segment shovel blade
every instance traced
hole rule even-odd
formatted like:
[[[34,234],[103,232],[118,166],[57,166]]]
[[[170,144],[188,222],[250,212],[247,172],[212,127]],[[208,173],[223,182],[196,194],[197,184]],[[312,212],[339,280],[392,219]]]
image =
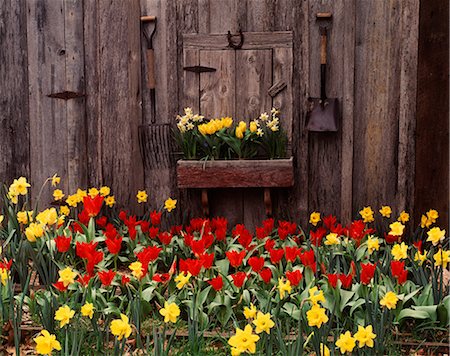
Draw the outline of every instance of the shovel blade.
[[[327,98],[323,104],[321,103],[320,99],[313,99],[313,109],[310,113],[307,122],[306,128],[308,131],[319,132],[334,132],[338,131],[338,124],[340,116],[339,111],[339,104],[338,99],[334,98]]]

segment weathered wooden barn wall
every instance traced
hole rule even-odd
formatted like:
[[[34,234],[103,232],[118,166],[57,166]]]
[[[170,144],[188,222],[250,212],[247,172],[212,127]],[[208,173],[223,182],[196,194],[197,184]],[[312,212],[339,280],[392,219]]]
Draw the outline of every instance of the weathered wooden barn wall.
[[[146,87],[145,43],[139,29],[141,15],[157,15],[157,31],[154,38],[156,65],[156,123],[172,123],[186,103],[185,82],[189,78],[183,68],[187,53],[183,53],[183,36],[187,34],[225,34],[229,31],[260,32],[293,31],[292,130],[292,152],[295,159],[296,182],[294,188],[277,191],[274,197],[277,216],[305,221],[312,210],[336,214],[347,221],[364,205],[391,204],[396,212],[414,209],[416,101],[419,24],[419,0],[327,0],[323,1],[267,0],[116,0],[22,0],[2,2],[0,6],[0,72],[6,80],[0,83],[1,103],[0,180],[7,180],[19,174],[29,175],[35,184],[57,172],[65,178],[64,190],[104,183],[111,186],[118,200],[126,204],[135,200],[136,190],[146,187],[154,206],[159,206],[168,195],[181,198],[182,214],[200,214],[200,193],[195,191],[179,191],[175,186],[175,168],[145,168],[139,150],[138,135],[139,125],[151,123],[150,91]],[[341,129],[336,133],[309,133],[304,129],[309,97],[319,96],[319,26],[314,15],[320,11],[332,11],[333,19],[329,32],[328,96],[339,98],[342,112]],[[213,191],[210,196],[212,213],[226,215],[234,222],[242,221],[252,226],[263,218],[264,212],[262,191],[257,189]],[[46,95],[64,91],[80,93],[80,97],[68,100],[50,98]]]

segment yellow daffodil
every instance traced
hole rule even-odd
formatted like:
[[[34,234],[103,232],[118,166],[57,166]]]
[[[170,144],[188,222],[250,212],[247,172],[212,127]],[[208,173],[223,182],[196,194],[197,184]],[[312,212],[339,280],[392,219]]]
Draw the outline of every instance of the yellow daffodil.
[[[83,189],[78,188],[76,194],[77,198],[77,202],[82,202],[84,197],[86,197],[88,195],[86,190],[81,190]]]
[[[320,307],[318,304],[314,304],[311,308],[312,309],[308,310],[306,314],[308,322],[308,325],[312,327],[315,326],[319,328],[323,325],[321,324],[327,323],[329,319],[327,315],[326,316],[326,312],[325,308]]]
[[[395,244],[392,248],[391,253],[394,259],[397,260],[406,259],[407,257],[408,246],[403,242],[400,244]]]
[[[13,193],[14,192],[9,191],[7,197],[13,205],[14,204],[18,204],[18,195]]]
[[[337,233],[329,233],[326,237],[324,244],[329,246],[334,245],[338,245],[340,244],[340,240]]]
[[[188,283],[191,276],[192,275],[188,272],[185,276],[185,274],[186,273],[182,272],[175,278],[175,282],[178,282],[176,286],[179,289],[181,289]]]
[[[355,334],[354,336],[355,338],[358,342],[358,347],[361,348],[365,346],[372,348],[374,347],[374,339],[376,338],[376,334],[373,333],[373,329],[372,325],[369,325],[365,327],[358,325],[358,330]]]
[[[140,279],[143,275],[142,263],[138,261],[135,261],[129,265],[129,268],[132,272],[132,274],[135,278]]]
[[[336,342],[336,346],[339,348],[341,353],[343,354],[347,352],[352,352],[356,345],[356,340],[353,336],[352,338],[350,331],[346,331],[344,334],[340,334],[340,336]]]
[[[51,178],[51,186],[56,187],[60,182],[61,178],[56,175],[58,174],[54,174]]]
[[[390,206],[382,206],[380,210],[379,211],[382,216],[387,218],[391,218],[390,217],[392,213],[392,210]]]
[[[164,206],[164,208],[169,212],[170,212],[176,208],[177,201],[178,200],[169,198],[165,201]]]
[[[390,229],[389,235],[396,236],[400,236],[403,234],[405,226],[400,222],[397,221],[397,222],[392,223],[389,225]]]
[[[250,132],[253,133],[255,133],[257,131],[258,127],[258,125],[256,121],[251,121],[250,124],[249,129],[250,127]]]
[[[61,270],[58,272],[59,276],[59,280],[57,280],[64,283],[62,284],[66,287],[71,284],[75,282],[75,278],[77,275],[77,273],[73,271],[70,267],[66,267],[65,269]]]
[[[176,323],[177,319],[177,318],[180,314],[180,309],[177,304],[173,303],[170,303],[170,304],[166,301],[165,300],[164,308],[161,308],[159,312],[163,317],[164,315],[164,322],[167,323],[169,322]]]
[[[416,252],[414,257],[414,261],[418,261],[419,265],[422,265],[427,259],[427,252],[425,249],[423,253],[422,253],[419,251]]]
[[[44,235],[44,231],[43,226],[44,225],[36,223],[32,223],[26,228],[25,232],[26,238],[31,242],[35,242],[37,238],[39,238],[43,236]]]
[[[438,252],[435,254],[433,256],[435,263],[436,266],[443,266],[444,269],[448,267],[447,266],[450,261],[450,250],[445,251],[440,248]]]
[[[399,221],[404,224],[409,221],[410,216],[409,215],[407,212],[403,211],[402,211],[399,216],[398,218],[398,222]]]
[[[432,209],[431,209],[425,214],[427,215],[427,219],[431,222],[430,225],[433,223],[435,223],[439,216],[438,212],[436,210]]]
[[[390,291],[385,294],[385,295],[380,301],[380,305],[383,306],[387,307],[389,309],[395,309],[396,307],[396,305],[399,299],[395,293],[391,291]]]
[[[55,312],[55,317],[53,318],[57,321],[60,321],[60,328],[64,327],[65,325],[69,324],[70,320],[74,315],[75,311],[70,309],[70,307],[66,305],[65,305],[61,307]]]
[[[444,240],[446,231],[444,230],[442,230],[438,227],[432,227],[427,233],[428,237],[426,241],[431,241],[434,247],[435,246]]]
[[[319,212],[314,212],[310,214],[310,217],[309,221],[313,226],[317,226],[317,224],[321,221],[321,217]]]
[[[81,312],[82,316],[85,316],[90,318],[91,320],[93,317],[94,313],[94,309],[95,309],[92,303],[90,303],[86,302],[81,308]]]
[[[319,346],[320,352],[320,356],[329,356],[331,355],[330,350],[327,346],[322,343],[321,342]]]
[[[107,186],[102,186],[99,191],[100,195],[104,197],[108,196],[110,193],[110,188]]]
[[[256,352],[256,342],[260,339],[258,335],[253,334],[253,331],[251,325],[246,325],[243,331],[237,327],[236,334],[229,339],[228,344],[232,347],[236,349],[241,353],[246,352],[252,353],[252,354]]]
[[[51,334],[46,330],[42,330],[40,334],[40,335],[33,339],[33,340],[36,344],[36,352],[37,354],[46,355],[50,355],[54,349],[55,350],[59,351],[61,350],[61,346],[55,335]]]
[[[431,226],[432,222],[428,219],[426,215],[422,215],[421,218],[421,224],[420,222],[421,228],[423,228]]]
[[[66,200],[67,205],[72,207],[76,207],[79,201],[78,196],[77,194],[72,194],[74,195],[69,195]]]
[[[61,189],[55,189],[53,193],[53,197],[55,201],[57,201],[62,200],[62,199],[65,195]]]
[[[88,190],[88,195],[93,199],[97,196],[98,196],[100,192],[99,191],[97,188],[93,187]]]
[[[3,286],[6,286],[7,282],[9,278],[9,273],[7,269],[5,268],[0,268],[0,276],[1,282]]]
[[[325,303],[325,298],[322,290],[319,291],[317,287],[318,286],[315,286],[309,289],[309,299],[313,305],[318,305],[319,302]]]
[[[280,299],[284,299],[286,291],[289,295],[291,293],[291,289],[292,289],[290,281],[288,280],[285,282],[284,283],[283,278],[279,278],[278,281],[278,287],[280,295]]]
[[[265,314],[261,312],[258,312],[257,315],[256,319],[253,320],[253,324],[256,326],[255,331],[258,334],[264,332],[265,332],[270,335],[270,329],[276,324],[271,320],[271,316],[270,313]]]
[[[68,206],[64,205],[60,207],[60,214],[63,215],[68,216],[70,214],[70,210]]]
[[[116,336],[119,341],[122,340],[123,337],[127,338],[131,335],[132,329],[129,323],[129,320],[127,316],[123,314],[121,314],[121,319],[116,319],[112,321],[110,327],[111,333],[115,336]]]
[[[9,190],[12,194],[17,196],[20,195],[26,195],[28,192],[27,188],[31,187],[31,186],[27,181],[25,177],[21,177],[19,178],[14,180],[9,189]]]
[[[374,213],[370,206],[368,207],[364,207],[359,213],[363,219],[365,223],[373,222],[374,220]]]
[[[373,253],[374,250],[378,251],[380,247],[378,238],[369,235],[367,241],[367,246],[369,255]]]
[[[41,212],[36,216],[36,220],[42,224],[45,225],[53,225],[57,222],[58,216],[57,212],[55,208],[48,208]]]
[[[28,224],[28,223],[33,221],[33,211],[19,211],[17,214],[17,221],[21,224]]]
[[[112,207],[115,205],[115,197],[113,196],[107,196],[105,199],[105,204],[109,207],[111,208]]]
[[[244,307],[244,315],[246,319],[251,319],[255,318],[256,314],[257,314],[257,310],[255,306],[254,306],[251,302],[250,307]]]
[[[4,219],[4,216],[0,214],[0,226],[3,221]]]
[[[145,190],[139,190],[136,196],[137,198],[138,203],[143,203],[147,202],[148,196]]]

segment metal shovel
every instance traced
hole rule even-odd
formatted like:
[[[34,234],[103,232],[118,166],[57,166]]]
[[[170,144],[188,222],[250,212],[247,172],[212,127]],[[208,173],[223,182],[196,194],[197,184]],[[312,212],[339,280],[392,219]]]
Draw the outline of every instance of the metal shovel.
[[[326,27],[320,27],[321,41],[321,66],[320,81],[321,79],[320,88],[320,98],[311,98],[313,109],[309,112],[306,129],[309,131],[318,132],[334,132],[338,131],[338,123],[340,118],[339,103],[337,98],[327,98],[326,93],[326,78],[327,56],[327,31]]]
[[[156,124],[156,84],[154,66],[154,58],[153,39],[156,29],[156,16],[142,16],[141,19],[142,30],[147,42],[146,58],[147,62],[147,87],[150,92],[151,115],[150,124],[139,126],[139,141],[144,164],[145,169],[154,169],[169,168],[172,163],[172,153],[170,128],[170,124]],[[146,28],[151,23],[155,24],[150,34]]]

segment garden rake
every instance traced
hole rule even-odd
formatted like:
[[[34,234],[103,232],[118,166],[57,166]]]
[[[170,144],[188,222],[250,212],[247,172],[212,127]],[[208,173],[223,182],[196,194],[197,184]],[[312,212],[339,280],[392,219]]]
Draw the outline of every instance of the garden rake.
[[[147,43],[146,57],[147,67],[147,87],[150,93],[150,99],[151,113],[150,124],[139,125],[139,141],[144,164],[145,169],[156,169],[169,168],[172,164],[172,150],[170,128],[170,124],[166,123],[156,123],[156,85],[154,65],[154,60],[153,37],[156,31],[156,16],[143,16],[140,18],[142,31]]]

